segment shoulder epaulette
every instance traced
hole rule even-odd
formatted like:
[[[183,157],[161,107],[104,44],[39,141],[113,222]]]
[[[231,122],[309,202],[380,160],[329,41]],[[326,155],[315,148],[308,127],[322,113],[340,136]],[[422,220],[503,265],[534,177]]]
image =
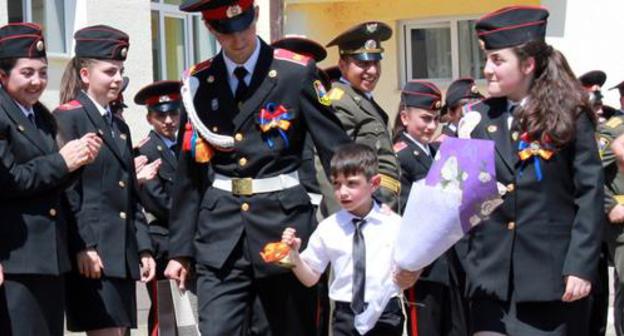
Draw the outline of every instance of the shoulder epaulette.
[[[212,64],[214,58],[210,58],[210,59],[194,65],[190,68],[187,70],[190,75],[193,75],[200,72],[210,68]]]
[[[609,128],[615,128],[621,125],[624,121],[622,117],[620,116],[616,116],[611,118],[606,122],[605,126],[606,126]]]
[[[144,138],[137,143],[134,147],[138,149],[139,148],[140,148],[150,141],[150,137],[148,136]]]
[[[77,100],[74,100],[70,101],[57,107],[57,110],[62,111],[64,111],[76,109],[82,107],[82,104]]]
[[[403,141],[399,141],[393,145],[394,152],[397,153],[408,147],[408,145]]]
[[[328,93],[328,99],[332,101],[336,101],[341,99],[344,96],[345,92],[344,90],[338,87],[333,87]]]
[[[311,59],[311,57],[305,56],[285,49],[277,48],[274,51],[274,58],[277,59],[292,62],[300,65],[305,66],[308,64]]]

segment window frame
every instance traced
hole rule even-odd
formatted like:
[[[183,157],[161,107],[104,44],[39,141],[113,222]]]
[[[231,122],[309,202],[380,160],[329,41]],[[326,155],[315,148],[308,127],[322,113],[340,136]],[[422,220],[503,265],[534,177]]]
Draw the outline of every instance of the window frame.
[[[193,20],[196,16],[201,21],[201,14],[197,13],[188,13],[180,11],[178,5],[164,3],[164,0],[158,0],[156,1],[150,0],[150,14],[155,11],[158,15],[158,29],[160,36],[158,37],[159,49],[161,64],[159,64],[160,72],[162,75],[161,81],[167,79],[167,62],[165,46],[166,46],[165,38],[162,36],[165,32],[165,18],[167,17],[185,20],[184,21],[184,42],[186,50],[185,49],[184,69],[187,69],[191,66],[196,63],[195,54],[194,33]],[[217,50],[219,48],[217,42]],[[197,60],[198,62],[202,60]]]
[[[399,32],[398,41],[399,58],[398,62],[399,82],[398,81],[399,89],[403,87],[408,80],[412,80],[411,76],[412,70],[411,60],[408,62],[409,57],[407,52],[411,51],[411,39],[409,38],[411,29],[446,28],[450,28],[451,64],[451,78],[420,78],[418,79],[430,81],[441,87],[448,86],[454,80],[460,77],[459,37],[459,21],[477,20],[480,15],[467,15],[465,16],[447,16],[399,20],[397,30]],[[484,78],[479,78],[474,80],[479,86],[485,83]]]

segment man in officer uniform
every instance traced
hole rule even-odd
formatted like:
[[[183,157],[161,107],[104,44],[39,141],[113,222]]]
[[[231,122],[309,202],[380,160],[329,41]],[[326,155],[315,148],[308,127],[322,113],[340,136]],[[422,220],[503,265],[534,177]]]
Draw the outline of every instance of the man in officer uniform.
[[[365,22],[349,29],[338,36],[328,43],[327,47],[338,46],[340,56],[338,64],[342,75],[339,81],[334,82],[328,96],[337,115],[350,137],[356,142],[368,145],[376,151],[379,159],[379,171],[381,175],[381,186],[375,194],[376,199],[397,211],[400,192],[400,168],[392,147],[392,141],[388,126],[388,117],[386,113],[375,101],[372,93],[381,75],[381,62],[383,50],[380,43],[389,39],[392,34],[391,27],[381,22]],[[338,210],[336,203],[329,210]]]
[[[257,297],[262,304],[272,335],[315,335],[315,290],[303,287],[289,270],[263,262],[260,253],[266,244],[279,241],[285,227],[293,225],[306,242],[315,225],[313,207],[297,175],[301,160],[305,135],[309,132],[326,170],[334,148],[349,141],[338,120],[322,99],[323,93],[314,62],[311,58],[282,49],[274,49],[257,37],[255,26],[259,10],[251,0],[192,0],[183,2],[179,9],[190,12],[201,12],[206,25],[223,48],[214,58],[194,66],[184,74],[182,93],[184,106],[190,122],[184,125],[182,148],[178,161],[170,220],[169,263],[164,274],[182,284],[187,275],[191,258],[196,262],[198,303],[201,335],[240,335],[246,331],[252,306]]]
[[[616,334],[619,336],[624,335],[624,286],[623,279],[619,276],[624,273],[624,175],[618,168],[615,156],[612,149],[612,143],[616,138],[624,133],[624,116],[616,116],[611,118],[604,124],[599,126],[597,138],[599,150],[602,160],[605,176],[605,202],[604,206],[607,219],[607,223],[605,229],[604,239],[609,247],[609,253],[615,267],[614,282],[615,292],[614,307],[614,323]]]
[[[619,114],[623,114],[624,108],[624,80],[616,85],[610,88],[609,90],[617,89],[619,94],[619,98],[620,106]]]
[[[161,330],[159,315],[156,308],[160,305],[159,299],[171,294],[167,292],[159,293],[158,288],[158,280],[165,280],[164,271],[168,258],[168,221],[171,204],[171,191],[177,163],[177,150],[176,133],[179,127],[179,119],[181,104],[180,88],[182,84],[178,81],[159,81],[146,86],[139,91],[134,98],[135,103],[139,105],[145,105],[147,109],[147,121],[153,127],[147,138],[138,148],[136,154],[146,156],[149,163],[160,160],[161,164],[156,177],[144,183],[142,189],[145,209],[157,267],[155,279],[146,284],[149,296],[152,303],[149,313],[148,322],[148,329],[151,335]],[[163,327],[167,323],[163,321]]]

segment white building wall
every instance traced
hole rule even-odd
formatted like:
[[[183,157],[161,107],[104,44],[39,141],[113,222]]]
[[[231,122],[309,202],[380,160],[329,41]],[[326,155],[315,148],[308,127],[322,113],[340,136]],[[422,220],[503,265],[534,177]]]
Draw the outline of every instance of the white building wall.
[[[125,64],[125,73],[130,79],[130,84],[124,95],[128,109],[124,112],[124,116],[132,131],[132,136],[135,143],[147,135],[150,128],[145,119],[146,111],[144,107],[138,106],[133,103],[133,97],[140,88],[152,82],[153,78],[151,28],[151,0],[65,0],[71,15],[66,18],[73,29],[70,36],[77,30],[86,26],[98,24],[106,24],[126,32],[130,37],[130,48],[127,60]],[[49,81],[48,88],[41,99],[43,103],[51,109],[58,107],[60,82],[66,65],[73,54],[73,45],[69,45],[69,54],[49,54]],[[260,6],[260,13],[257,27],[258,33],[266,41],[270,41],[270,0],[256,0],[256,4]],[[0,0],[0,25],[6,24],[8,20],[7,11],[7,2],[16,0]]]
[[[607,90],[611,87],[624,80],[624,44],[620,35],[624,30],[624,0],[596,0],[592,1],[580,0],[543,0],[542,3],[551,13],[548,30],[548,42],[558,49],[563,52],[577,76],[591,70],[601,70],[607,72],[607,81],[602,91],[605,103],[619,109],[619,95],[617,90]]]

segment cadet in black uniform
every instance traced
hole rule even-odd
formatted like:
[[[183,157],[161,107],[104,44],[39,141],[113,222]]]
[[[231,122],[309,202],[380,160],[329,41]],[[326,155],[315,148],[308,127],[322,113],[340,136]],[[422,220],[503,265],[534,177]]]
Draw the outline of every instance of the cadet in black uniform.
[[[164,272],[168,259],[169,214],[171,206],[171,192],[177,164],[178,145],[176,135],[179,125],[181,106],[181,98],[180,93],[181,83],[177,81],[160,81],[148,85],[141,89],[134,97],[134,102],[139,105],[145,105],[147,109],[147,121],[152,127],[147,139],[137,150],[139,155],[144,155],[148,162],[160,161],[161,165],[155,178],[144,183],[142,189],[144,198],[148,198],[142,202],[145,210],[156,263],[156,277],[146,285],[151,302],[148,319],[148,330],[150,335],[157,334],[159,329],[158,313],[156,309],[159,305],[157,280],[166,279]]]
[[[438,144],[433,142],[433,138],[438,125],[442,97],[440,91],[433,83],[425,81],[409,81],[402,90],[399,112],[395,121],[394,135],[395,141],[394,147],[401,166],[401,213],[405,208],[412,184],[426,177],[436,152]],[[451,272],[455,272],[457,259],[452,248],[424,270],[418,282],[406,291],[408,324],[407,331],[410,336],[423,335],[467,335],[465,326],[466,317],[462,309],[461,300],[462,295],[455,279],[451,277]]]
[[[444,124],[440,135],[436,138],[435,142],[443,142],[446,137],[457,137],[457,127],[460,120],[463,116],[463,109],[465,105],[473,103],[483,98],[472,78],[467,77],[454,80],[449,86],[445,95],[445,103],[441,110],[440,121]]]
[[[471,230],[466,265],[468,292],[471,302],[471,319],[476,335],[588,335],[588,296],[595,278],[601,240],[603,213],[603,174],[594,135],[595,119],[586,96],[562,54],[544,42],[548,12],[541,6],[512,6],[487,14],[477,21],[476,30],[486,52],[487,58],[484,73],[490,98],[471,106],[459,124],[459,136],[494,140],[496,148],[496,171],[499,189],[504,201],[487,220]]]
[[[0,227],[0,261],[3,265],[6,279],[0,290],[0,335],[63,335],[64,299],[64,275],[71,267],[68,251],[68,240],[67,233],[70,214],[64,192],[75,171],[94,160],[102,143],[93,132],[79,139],[69,142],[59,150],[55,142],[56,124],[52,115],[39,100],[47,86],[47,62],[45,44],[40,26],[30,23],[13,23],[0,28],[0,129],[0,184],[2,188],[0,199],[0,208],[3,218]]]
[[[201,12],[208,28],[222,45],[222,51],[213,58],[191,68],[185,75],[182,93],[186,112],[191,122],[184,126],[183,142],[178,164],[170,220],[170,261],[165,272],[167,276],[182,282],[186,277],[190,260],[194,259],[197,271],[198,308],[202,335],[239,335],[247,331],[248,316],[257,296],[261,301],[272,335],[315,335],[315,289],[303,288],[288,270],[264,263],[259,253],[267,243],[279,241],[283,230],[288,226],[295,226],[306,241],[316,224],[310,199],[298,178],[305,135],[309,130],[320,157],[326,168],[335,147],[349,140],[331,110],[322,104],[323,88],[317,76],[315,64],[311,58],[282,49],[273,49],[257,37],[255,26],[259,9],[251,0],[207,1],[185,1],[180,7],[182,11]]]
[[[149,281],[154,276],[155,267],[151,252],[151,244],[142,210],[138,203],[138,192],[129,130],[127,125],[110,111],[109,103],[117,98],[123,82],[122,76],[123,64],[128,52],[129,40],[125,33],[108,26],[90,26],[75,32],[75,56],[68,65],[63,76],[61,91],[62,105],[55,110],[61,140],[66,141],[80,137],[85,133],[96,132],[103,140],[104,144],[96,161],[82,170],[78,179],[69,190],[69,201],[76,219],[77,231],[72,245],[77,259],[77,270],[68,277],[68,286],[72,288],[68,295],[67,327],[73,331],[86,331],[94,335],[123,335],[125,328],[136,328],[135,280]]]

